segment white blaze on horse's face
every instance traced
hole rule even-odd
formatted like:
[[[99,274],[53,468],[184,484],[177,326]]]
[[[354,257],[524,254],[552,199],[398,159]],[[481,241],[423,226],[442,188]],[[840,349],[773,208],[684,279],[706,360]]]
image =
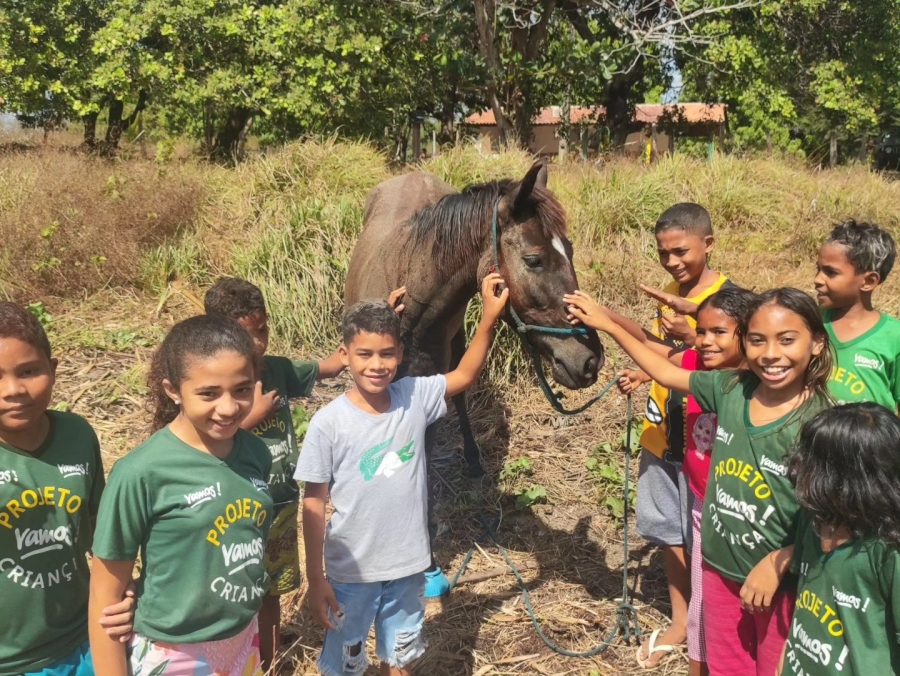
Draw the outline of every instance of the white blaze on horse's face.
[[[558,251],[567,261],[568,257],[563,243],[561,239],[557,236],[553,236],[551,243],[554,249]]]

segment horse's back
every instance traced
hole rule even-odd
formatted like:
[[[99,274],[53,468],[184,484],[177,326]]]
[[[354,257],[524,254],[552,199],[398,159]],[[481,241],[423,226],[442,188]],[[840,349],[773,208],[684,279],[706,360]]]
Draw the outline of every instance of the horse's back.
[[[392,178],[375,186],[368,195],[365,206],[363,229],[352,254],[346,282],[344,299],[346,306],[364,298],[386,297],[390,291],[406,282],[401,276],[405,266],[399,259],[399,253],[405,237],[404,224],[418,211],[437,202],[443,197],[456,191],[453,187],[434,176],[423,172],[414,172]]]

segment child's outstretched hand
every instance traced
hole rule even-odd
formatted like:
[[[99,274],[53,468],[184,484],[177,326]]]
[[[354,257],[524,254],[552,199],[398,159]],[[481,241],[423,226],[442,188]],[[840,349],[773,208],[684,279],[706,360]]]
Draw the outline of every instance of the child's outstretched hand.
[[[635,391],[643,384],[650,380],[642,370],[623,370],[617,376],[617,386],[621,394],[629,394]]]
[[[323,576],[319,581],[310,580],[308,598],[310,610],[315,620],[325,629],[337,629],[332,619],[341,619],[342,613],[332,587]]]
[[[608,332],[616,326],[615,324],[597,303],[589,296],[580,290],[576,290],[571,294],[564,295],[563,299],[567,307],[569,321],[573,324],[582,324],[587,327],[599,331]]]
[[[682,315],[696,315],[698,306],[682,297],[672,294],[641,284],[639,287],[647,296],[672,309],[676,313]]]
[[[508,288],[504,287],[497,293],[504,281],[498,273],[494,272],[487,275],[482,282],[481,293],[483,308],[483,321],[488,321],[492,324],[496,322],[503,312],[509,297],[509,292]]]
[[[391,292],[388,297],[388,302],[390,306],[394,308],[397,313],[402,313],[405,308],[405,305],[399,302],[406,293],[407,289],[406,285],[396,289]]]

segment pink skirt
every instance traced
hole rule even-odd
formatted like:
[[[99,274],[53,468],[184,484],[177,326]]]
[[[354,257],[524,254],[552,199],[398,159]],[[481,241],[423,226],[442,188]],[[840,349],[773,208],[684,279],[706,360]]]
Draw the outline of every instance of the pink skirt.
[[[137,676],[230,676],[263,676],[259,651],[259,635],[257,618],[255,616],[249,626],[236,636],[221,640],[190,644],[173,644],[156,641],[134,634],[131,640],[129,657],[131,673]]]

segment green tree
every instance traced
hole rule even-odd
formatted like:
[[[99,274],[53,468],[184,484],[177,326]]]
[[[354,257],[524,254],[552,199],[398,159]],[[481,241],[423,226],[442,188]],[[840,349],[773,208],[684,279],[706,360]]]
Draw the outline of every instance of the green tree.
[[[831,135],[850,141],[864,141],[866,137],[895,118],[900,107],[900,61],[895,56],[900,43],[900,2],[893,0],[853,3],[834,0],[771,0],[761,5],[735,13],[727,24],[715,19],[704,22],[696,28],[704,34],[725,36],[704,50],[703,59],[683,64],[689,93],[708,100],[728,103],[732,133],[741,146],[762,148],[768,143],[780,148],[800,150],[815,157],[825,157]],[[845,144],[845,156],[856,156],[858,145]]]

